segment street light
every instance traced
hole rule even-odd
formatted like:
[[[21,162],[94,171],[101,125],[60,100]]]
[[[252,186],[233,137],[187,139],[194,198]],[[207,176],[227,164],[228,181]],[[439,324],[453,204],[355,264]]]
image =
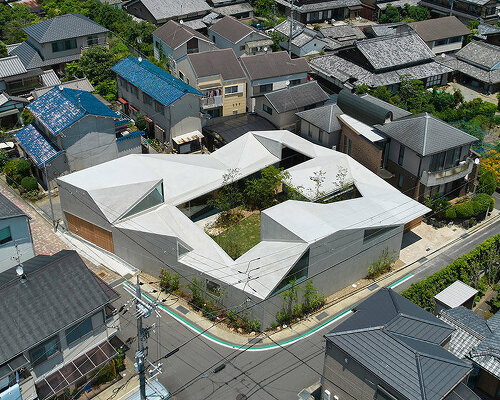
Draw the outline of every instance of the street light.
[[[54,214],[53,205],[51,195],[50,183],[47,170],[47,163],[49,162],[45,162],[43,166],[44,168],[45,175],[47,188],[49,201],[51,213],[51,218],[54,230],[55,233],[56,231],[56,226]]]

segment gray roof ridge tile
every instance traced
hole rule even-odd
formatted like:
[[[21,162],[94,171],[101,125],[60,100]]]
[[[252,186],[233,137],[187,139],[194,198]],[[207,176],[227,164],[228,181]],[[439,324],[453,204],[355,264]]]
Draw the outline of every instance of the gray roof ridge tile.
[[[427,400],[427,397],[425,389],[424,379],[422,371],[421,360],[420,361],[421,355],[417,352],[415,355],[416,365],[418,376],[420,391],[421,392],[422,400]]]
[[[439,326],[444,328],[453,329],[452,327],[444,322],[443,322],[438,318],[436,318],[437,321],[428,320],[411,315],[404,313],[400,313],[399,316],[405,317],[416,321],[423,322],[430,325]]]
[[[346,335],[349,334],[367,332],[379,330],[382,331],[386,330],[384,326],[372,326],[374,327],[370,327],[355,329],[350,330],[335,332],[330,332],[326,334],[325,333],[325,337],[329,337]]]
[[[454,318],[448,314],[442,313],[441,316],[445,318],[443,319],[448,319],[451,323],[456,325],[461,329],[465,331],[471,335],[482,341],[486,339],[487,338],[478,332],[472,329],[468,326],[464,324],[459,320]],[[492,330],[488,327],[490,331]]]

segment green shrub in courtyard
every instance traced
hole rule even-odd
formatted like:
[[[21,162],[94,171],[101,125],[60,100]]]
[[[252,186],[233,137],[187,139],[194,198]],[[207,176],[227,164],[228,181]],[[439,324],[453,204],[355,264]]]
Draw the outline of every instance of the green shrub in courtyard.
[[[23,178],[22,177],[21,184],[22,188],[27,192],[38,190],[38,183],[37,179],[31,176],[27,176]]]

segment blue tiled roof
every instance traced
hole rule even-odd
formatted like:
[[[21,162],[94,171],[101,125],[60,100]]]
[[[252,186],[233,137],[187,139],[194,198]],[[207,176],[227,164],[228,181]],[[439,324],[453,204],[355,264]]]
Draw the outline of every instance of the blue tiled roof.
[[[90,92],[74,89],[55,87],[32,102],[27,107],[41,123],[45,126],[55,135],[59,134],[60,132],[80,119],[87,114],[117,118],[117,114],[96,98]]]
[[[141,90],[162,104],[168,106],[187,93],[199,95],[204,95],[200,91],[188,85],[184,82],[146,60],[139,61],[138,59],[129,56],[111,68],[115,73]]]
[[[36,165],[41,166],[55,157],[59,152],[57,148],[45,138],[41,132],[40,133],[33,124],[29,124],[19,131],[14,135],[20,143],[21,147],[25,150]]]
[[[140,130],[136,131],[135,131],[128,134],[120,137],[116,139],[116,142],[118,142],[126,140],[137,137],[143,136],[146,133],[143,131],[138,131]]]

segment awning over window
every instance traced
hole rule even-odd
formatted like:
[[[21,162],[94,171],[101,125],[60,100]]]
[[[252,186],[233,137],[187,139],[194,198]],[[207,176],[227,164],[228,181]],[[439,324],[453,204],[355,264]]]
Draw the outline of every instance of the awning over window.
[[[123,98],[118,98],[118,101],[123,104],[127,104],[127,101]]]
[[[138,110],[133,106],[129,104],[129,106],[133,111],[138,112]]]
[[[117,353],[109,341],[106,341],[54,372],[37,383],[36,388],[39,400],[44,400],[54,396],[81,378],[85,376],[111,359],[115,357]]]
[[[190,142],[204,137],[202,133],[198,131],[193,131],[193,132],[181,135],[173,138],[173,140],[176,144],[180,145],[181,144]]]

